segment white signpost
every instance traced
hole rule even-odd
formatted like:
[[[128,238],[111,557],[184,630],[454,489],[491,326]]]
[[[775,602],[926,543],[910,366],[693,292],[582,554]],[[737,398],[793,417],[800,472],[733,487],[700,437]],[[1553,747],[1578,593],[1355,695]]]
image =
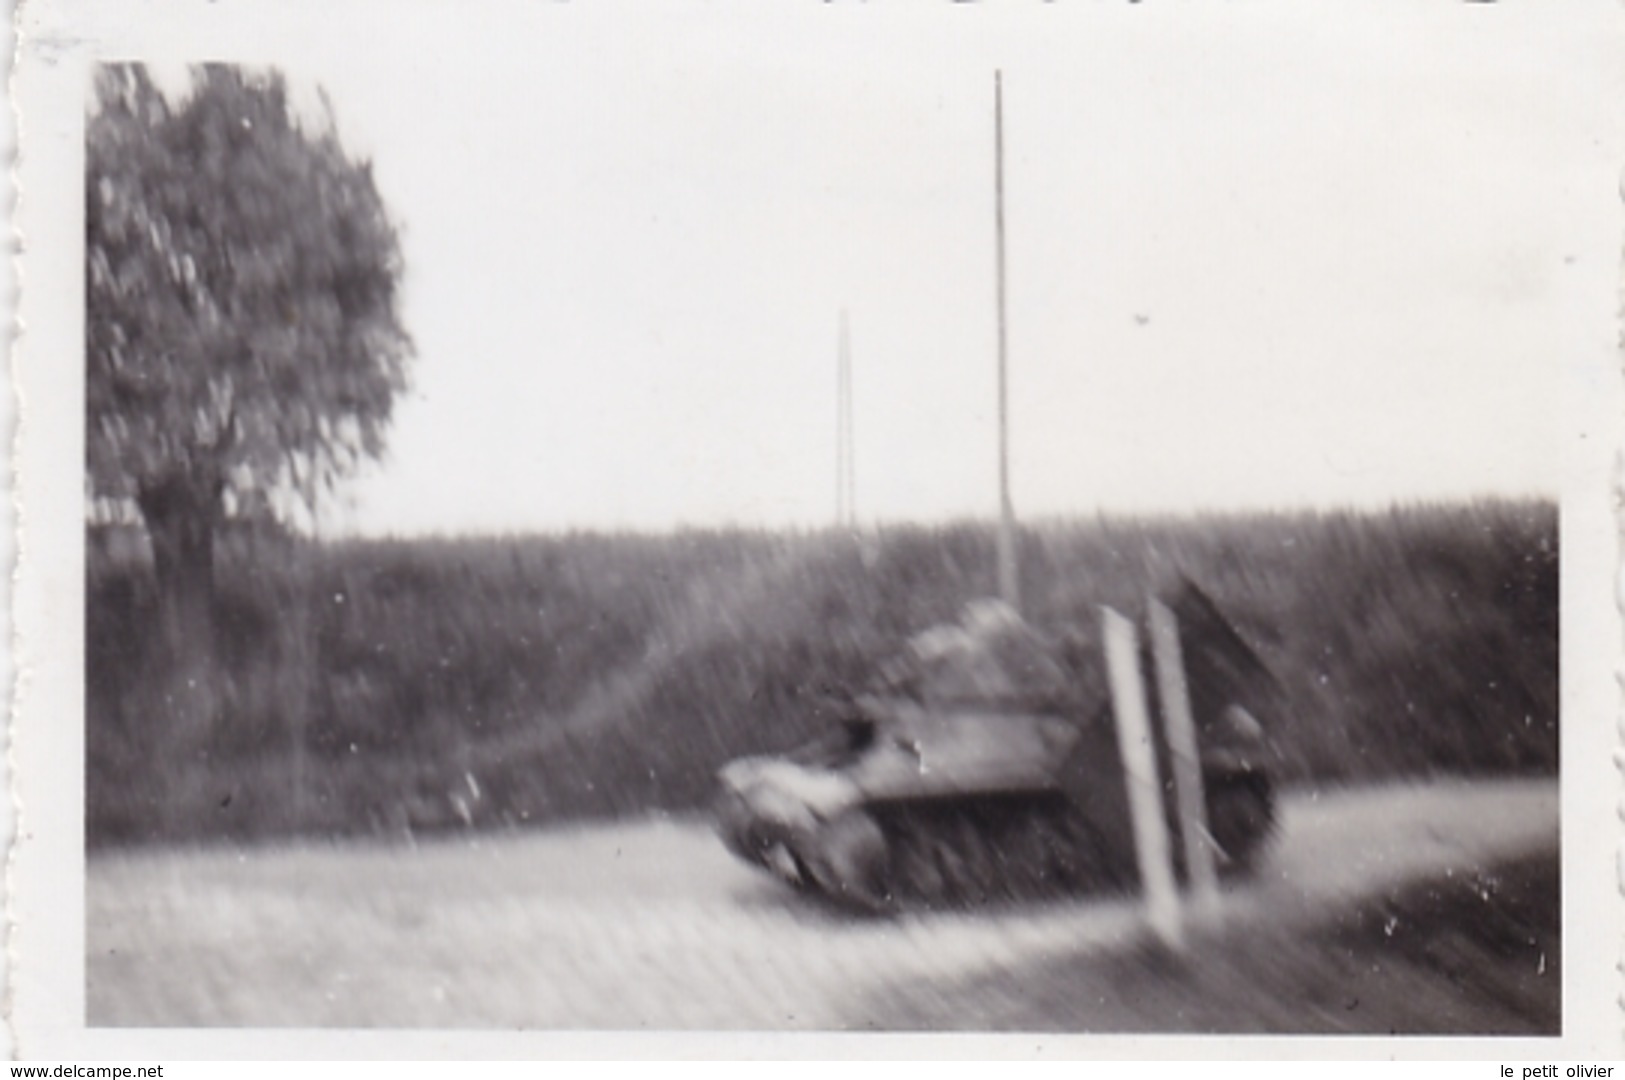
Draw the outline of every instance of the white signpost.
[[[1134,835],[1139,870],[1145,896],[1148,924],[1163,944],[1176,949],[1183,945],[1180,904],[1171,861],[1170,843],[1159,788],[1155,749],[1139,663],[1137,633],[1133,623],[1110,607],[1102,607],[1103,633],[1107,666]]]
[[[1195,910],[1201,918],[1211,921],[1219,916],[1220,903],[1214,853],[1208,826],[1197,738],[1189,695],[1177,618],[1167,606],[1152,598],[1149,603],[1149,622],[1162,716],[1170,751],[1185,862]]]

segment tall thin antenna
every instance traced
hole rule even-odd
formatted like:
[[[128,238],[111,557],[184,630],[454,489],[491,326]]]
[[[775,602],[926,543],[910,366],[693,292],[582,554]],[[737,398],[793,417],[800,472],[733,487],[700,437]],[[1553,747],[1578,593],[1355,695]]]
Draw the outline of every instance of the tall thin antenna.
[[[995,70],[995,168],[998,359],[998,430],[999,452],[1000,518],[997,541],[998,574],[1000,598],[1019,611],[1020,601],[1013,504],[1010,496],[1007,367],[1006,278],[1003,157],[1002,90],[1002,71]]]
[[[840,319],[838,372],[837,433],[837,527],[852,530],[856,528],[854,430],[850,341],[847,312],[842,308]]]

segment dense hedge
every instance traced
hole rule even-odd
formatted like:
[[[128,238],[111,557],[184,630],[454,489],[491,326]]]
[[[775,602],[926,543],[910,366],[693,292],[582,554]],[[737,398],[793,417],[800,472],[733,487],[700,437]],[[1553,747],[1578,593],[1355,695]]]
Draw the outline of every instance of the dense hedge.
[[[87,573],[87,815],[91,843],[298,833],[404,832],[438,827],[500,825],[703,805],[716,767],[733,755],[787,749],[820,729],[828,695],[861,682],[910,633],[957,616],[964,602],[992,591],[992,535],[984,525],[890,528],[866,537],[733,531],[311,544],[287,538],[237,538],[216,556],[223,717],[198,777],[157,755],[153,580],[142,560],[94,545]],[[1541,503],[1490,503],[1386,512],[1030,525],[1020,539],[1027,617],[1052,633],[1094,627],[1102,602],[1135,612],[1147,591],[1189,574],[1214,597],[1277,672],[1292,707],[1277,731],[1284,779],[1355,779],[1448,772],[1555,772],[1557,759],[1558,572],[1556,507]]]

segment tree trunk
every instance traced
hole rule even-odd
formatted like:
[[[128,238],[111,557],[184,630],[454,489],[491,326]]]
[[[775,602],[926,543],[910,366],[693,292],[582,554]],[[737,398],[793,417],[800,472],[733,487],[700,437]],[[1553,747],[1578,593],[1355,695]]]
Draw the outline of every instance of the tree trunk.
[[[159,670],[155,672],[158,687],[154,769],[143,781],[153,784],[164,812],[162,829],[171,837],[185,836],[196,830],[203,812],[210,771],[209,750],[220,704],[214,645],[214,537],[221,510],[219,484],[189,476],[179,476],[142,487],[138,499],[152,547],[158,597]]]

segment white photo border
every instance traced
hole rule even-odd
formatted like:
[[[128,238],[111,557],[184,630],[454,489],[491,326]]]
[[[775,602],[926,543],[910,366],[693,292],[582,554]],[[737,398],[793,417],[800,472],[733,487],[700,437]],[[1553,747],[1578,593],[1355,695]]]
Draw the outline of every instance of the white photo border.
[[[21,814],[8,872],[11,1022],[17,1054],[33,1059],[170,1059],[794,1056],[815,1057],[1390,1058],[1612,1058],[1625,1056],[1619,963],[1625,940],[1618,739],[1621,705],[1619,546],[1625,490],[1622,430],[1625,402],[1617,352],[1622,222],[1620,191],[1579,188],[1581,198],[1609,200],[1612,230],[1596,247],[1610,253],[1607,274],[1582,270],[1572,281],[1574,321],[1553,346],[1562,355],[1564,476],[1561,510],[1563,1035],[1556,1039],[1163,1037],[826,1035],[609,1032],[174,1030],[93,1029],[85,1027],[84,784],[83,127],[92,65],[109,61],[274,61],[276,44],[328,32],[362,36],[368,21],[403,17],[567,20],[580,5],[215,2],[94,3],[34,0],[18,11],[18,59],[13,85],[19,120],[20,329],[12,358],[19,427],[16,486],[20,540],[13,613],[19,678],[11,736],[13,783]],[[943,2],[873,6],[892,19],[981,21],[1012,50],[1053,5],[955,4]],[[858,19],[862,5],[703,3],[662,4],[662,15],[712,19],[747,34],[753,20],[784,18]],[[1618,5],[1587,0],[1544,8],[1542,17],[1591,21],[1599,34],[1622,37]],[[1112,25],[1160,5],[1072,0],[1068,26]],[[1595,104],[1595,138],[1625,151],[1617,98]],[[637,4],[593,4],[593,17],[621,19],[633,33],[646,11]],[[1328,9],[1327,18],[1355,18],[1376,4]],[[1164,4],[1158,18],[1178,18],[1183,8]],[[1480,5],[1457,5],[1464,20]]]

